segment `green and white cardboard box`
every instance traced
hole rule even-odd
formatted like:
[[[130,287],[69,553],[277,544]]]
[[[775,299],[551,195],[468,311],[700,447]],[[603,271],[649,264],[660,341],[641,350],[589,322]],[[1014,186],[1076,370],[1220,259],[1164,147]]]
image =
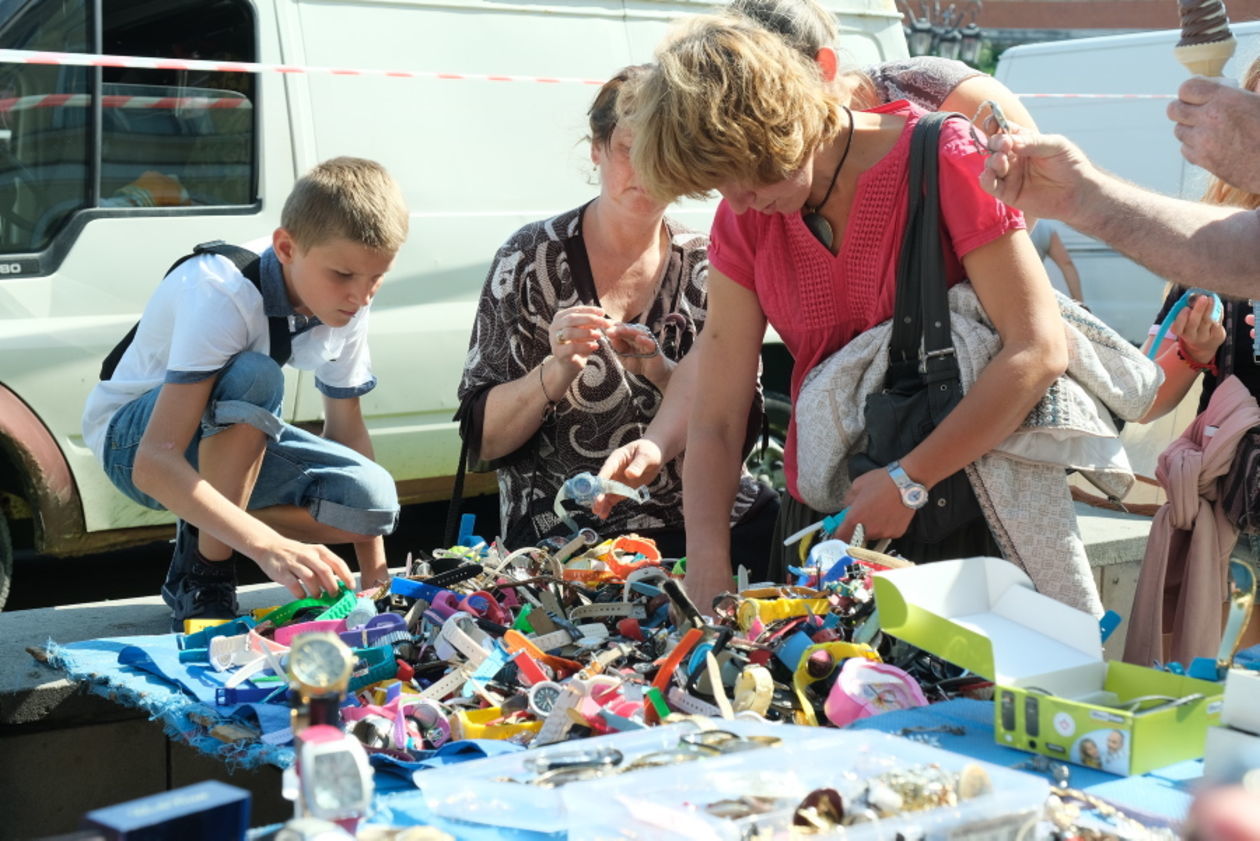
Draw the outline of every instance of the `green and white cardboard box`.
[[[873,582],[882,630],[995,682],[995,738],[997,743],[1122,775],[1140,774],[1172,763],[1203,756],[1207,728],[1220,722],[1223,685],[1120,662],[1104,662],[1099,624],[1092,616],[1037,593],[1027,575],[1012,563],[996,558],[970,558],[878,573]]]

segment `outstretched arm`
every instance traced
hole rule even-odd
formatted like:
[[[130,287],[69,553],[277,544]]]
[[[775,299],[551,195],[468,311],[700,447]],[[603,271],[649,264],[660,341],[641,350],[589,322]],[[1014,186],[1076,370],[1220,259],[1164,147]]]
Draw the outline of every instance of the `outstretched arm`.
[[[730,513],[736,495],[742,461],[741,454],[748,414],[756,386],[760,349],[767,322],[755,293],[711,267],[709,277],[709,317],[692,356],[698,357],[695,393],[687,434],[687,455],[683,470],[684,508],[688,563],[685,584],[687,592],[703,613],[709,610],[713,597],[731,589],[730,536]]]
[[[1257,212],[1203,204],[1163,196],[1124,181],[1095,167],[1075,145],[1059,135],[1017,134],[990,137],[991,155],[981,176],[981,185],[992,195],[1035,216],[1062,220],[1077,230],[1102,241],[1157,274],[1180,285],[1205,287],[1238,298],[1255,297],[1260,287],[1255,272],[1255,244],[1260,242],[1260,216]]]

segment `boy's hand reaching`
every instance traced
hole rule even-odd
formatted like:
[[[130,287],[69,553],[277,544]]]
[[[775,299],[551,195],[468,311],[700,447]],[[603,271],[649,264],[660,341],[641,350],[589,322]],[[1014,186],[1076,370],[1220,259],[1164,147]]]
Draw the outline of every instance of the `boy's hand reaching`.
[[[340,582],[354,590],[355,584],[354,579],[347,565],[343,560],[324,545],[303,543],[282,537],[262,558],[256,560],[259,566],[270,579],[283,586],[296,598],[315,596],[321,592],[338,593]]]

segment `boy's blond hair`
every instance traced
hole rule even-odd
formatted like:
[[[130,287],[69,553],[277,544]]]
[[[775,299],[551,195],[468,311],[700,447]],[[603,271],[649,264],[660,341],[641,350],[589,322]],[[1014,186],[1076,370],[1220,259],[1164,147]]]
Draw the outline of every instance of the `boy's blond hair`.
[[[383,166],[372,160],[342,156],[325,161],[315,166],[296,182],[282,209],[281,223],[299,247],[305,250],[340,237],[383,254],[397,252],[408,235],[409,215],[401,189]]]
[[[702,197],[718,185],[732,181],[751,186],[779,183],[801,168],[816,149],[839,133],[841,103],[826,91],[818,67],[776,35],[755,24],[729,16],[701,16],[682,21],[656,51],[657,66],[622,95],[622,114],[633,134],[632,162],[646,190],[660,201],[670,201],[680,196]]]

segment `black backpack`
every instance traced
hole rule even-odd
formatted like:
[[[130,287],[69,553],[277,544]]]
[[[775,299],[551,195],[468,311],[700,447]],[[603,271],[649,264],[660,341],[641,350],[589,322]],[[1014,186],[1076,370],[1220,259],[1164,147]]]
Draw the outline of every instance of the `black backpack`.
[[[196,245],[192,252],[178,259],[165,273],[164,278],[191,258],[208,253],[220,255],[230,260],[242,274],[261,292],[260,259],[259,255],[248,249],[216,240]],[[291,336],[287,317],[269,317],[270,357],[280,366],[286,365],[291,355]],[[110,380],[124,353],[133,341],[139,325],[139,320],[113,349],[103,361],[100,372],[100,381]]]

